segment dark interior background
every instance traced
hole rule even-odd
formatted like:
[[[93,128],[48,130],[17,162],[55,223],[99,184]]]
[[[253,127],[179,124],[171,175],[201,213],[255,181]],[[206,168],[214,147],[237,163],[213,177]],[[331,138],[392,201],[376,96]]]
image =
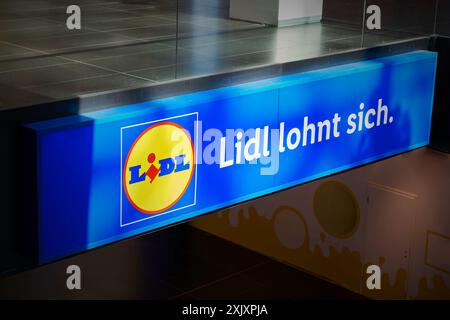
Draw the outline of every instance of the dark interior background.
[[[0,226],[0,274],[18,270],[32,263],[21,249],[24,236],[23,222],[26,218],[26,213],[23,209],[23,204],[31,200],[29,195],[23,193],[22,182],[33,183],[31,178],[24,176],[24,168],[31,164],[21,157],[22,147],[20,140],[21,135],[20,124],[29,121],[35,121],[78,113],[78,100],[71,100],[16,110],[0,112],[0,212],[2,219]],[[450,102],[448,90],[450,64],[449,59],[450,46],[448,37],[450,33],[450,0],[444,0],[386,0],[374,1],[370,0],[367,4],[376,3],[382,7],[383,28],[387,28],[410,35],[432,34],[434,29],[443,36],[436,41],[436,48],[442,53],[439,61],[439,65],[435,111],[433,119],[434,123],[433,140],[438,147],[449,150],[449,108]],[[337,22],[360,26],[362,25],[363,0],[324,0],[324,22],[333,23]],[[192,1],[181,0],[180,13],[208,16],[213,14],[227,16],[229,2],[225,0],[214,6],[209,5],[209,0],[200,1],[201,6],[193,5]],[[29,18],[28,13],[32,8],[17,8],[15,15],[7,14],[2,9],[14,7],[14,1],[3,1],[0,5],[0,17],[4,19],[9,18],[18,18],[23,19],[25,24]],[[161,0],[167,10],[175,15],[177,2],[173,0]],[[127,2],[138,3],[159,2],[154,0],[127,0]],[[439,8],[436,24],[434,17],[436,4]],[[189,17],[181,16],[180,22]],[[69,2],[61,1],[62,5]],[[12,87],[10,91],[15,92]]]

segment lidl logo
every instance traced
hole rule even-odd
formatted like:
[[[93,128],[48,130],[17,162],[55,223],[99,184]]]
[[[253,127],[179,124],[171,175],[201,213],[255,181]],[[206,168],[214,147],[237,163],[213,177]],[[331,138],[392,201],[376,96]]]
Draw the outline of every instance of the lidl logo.
[[[150,217],[169,212],[188,204],[192,205],[192,199],[185,199],[181,201],[191,185],[195,171],[195,150],[192,134],[182,124],[184,122],[175,118],[176,122],[169,118],[168,120],[151,123],[142,126],[127,128],[125,138],[128,138],[130,146],[124,158],[122,170],[122,185],[125,203],[124,207],[138,213],[127,214],[135,221],[145,220],[145,216]],[[186,198],[196,197],[191,191]],[[185,123],[190,124],[186,119],[182,119]],[[128,222],[128,218],[120,224]],[[136,216],[141,213],[141,217]]]

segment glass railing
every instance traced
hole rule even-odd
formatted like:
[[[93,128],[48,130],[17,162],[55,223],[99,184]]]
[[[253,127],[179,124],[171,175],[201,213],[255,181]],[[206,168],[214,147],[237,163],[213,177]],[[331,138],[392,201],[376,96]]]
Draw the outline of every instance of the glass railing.
[[[74,97],[92,93],[146,86],[164,82],[300,60],[436,34],[449,35],[449,0],[207,0],[3,0],[0,4],[0,105],[22,105]]]

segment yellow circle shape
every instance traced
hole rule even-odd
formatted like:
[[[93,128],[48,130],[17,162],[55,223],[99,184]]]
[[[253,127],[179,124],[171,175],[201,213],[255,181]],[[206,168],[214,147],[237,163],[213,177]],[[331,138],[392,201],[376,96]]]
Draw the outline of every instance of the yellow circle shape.
[[[359,215],[360,215],[358,203],[352,191],[347,186],[340,182],[336,181],[328,181],[321,184],[317,189],[314,195],[313,203],[314,211],[316,217],[323,230],[329,234],[337,238],[346,238],[351,237],[358,227],[359,223]]]
[[[306,220],[304,218],[297,210],[289,206],[281,206],[275,211],[274,216],[272,220],[275,233],[278,239],[284,247],[291,249],[297,249],[304,245],[304,244],[308,239],[308,232]]]
[[[128,200],[138,211],[148,214],[157,214],[165,211],[177,203],[186,191],[192,178],[194,170],[194,147],[189,134],[184,128],[175,123],[169,122],[161,122],[147,128],[135,141],[130,149],[124,164],[123,181],[124,189]]]

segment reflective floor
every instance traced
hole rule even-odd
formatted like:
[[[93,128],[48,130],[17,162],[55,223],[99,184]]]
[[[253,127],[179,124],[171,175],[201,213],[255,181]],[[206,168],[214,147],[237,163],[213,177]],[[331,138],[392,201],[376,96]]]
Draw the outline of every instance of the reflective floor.
[[[69,31],[66,27],[66,5],[70,2],[57,0],[39,1],[22,0],[2,2],[0,13],[0,107],[12,107],[40,103],[98,92],[144,86],[171,80],[230,71],[264,65],[299,60],[359,48],[363,45],[360,27],[344,24],[327,24],[319,23],[280,28],[228,19],[227,1],[203,2],[204,6],[184,8],[176,17],[176,1],[109,1],[105,0],[81,1],[82,15],[82,29]],[[405,34],[390,32],[366,35],[364,45],[369,46],[401,39]]]
[[[91,299],[231,299],[235,300],[266,299],[362,299],[362,297],[345,289],[224,240],[184,224],[149,235],[103,248],[7,278],[0,279],[0,299]],[[79,265],[82,271],[82,290],[69,291],[65,286],[66,268],[71,264]]]

